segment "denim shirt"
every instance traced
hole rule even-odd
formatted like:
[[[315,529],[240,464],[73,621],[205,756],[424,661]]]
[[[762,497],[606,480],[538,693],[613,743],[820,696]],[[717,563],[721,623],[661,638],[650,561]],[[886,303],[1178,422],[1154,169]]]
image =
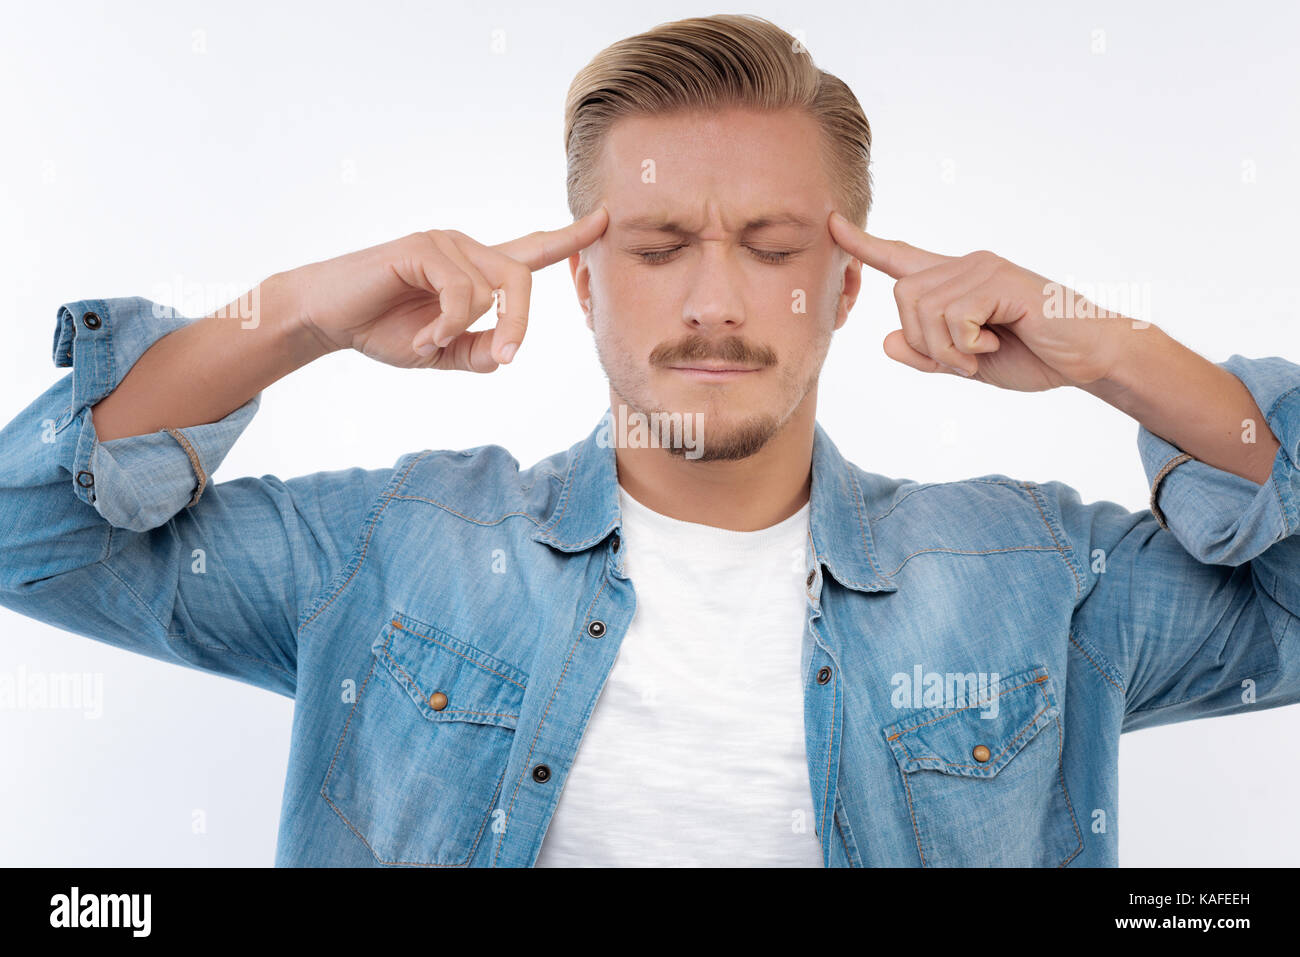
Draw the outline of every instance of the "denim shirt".
[[[191,320],[137,297],[69,302],[58,309],[54,364],[72,368],[0,431],[0,604],[44,623],[166,661],[228,676],[294,698],[291,747],[276,853],[276,865],[532,866],[635,606],[634,581],[625,573],[609,410],[585,439],[525,469],[501,446],[408,452],[391,467],[208,481],[259,406],[260,394],[218,422],[98,442],[89,412],[156,339]],[[1138,450],[1151,485],[1150,511],[1083,501],[1069,485],[989,475],[958,482],[921,483],[865,472],[844,459],[819,424],[814,437],[802,660],[807,775],[826,866],[1117,865],[1118,736],[1126,730],[1300,702],[1300,478],[1300,365],[1234,355],[1223,365],[1249,388],[1281,446],[1264,486],[1199,462],[1140,426]]]

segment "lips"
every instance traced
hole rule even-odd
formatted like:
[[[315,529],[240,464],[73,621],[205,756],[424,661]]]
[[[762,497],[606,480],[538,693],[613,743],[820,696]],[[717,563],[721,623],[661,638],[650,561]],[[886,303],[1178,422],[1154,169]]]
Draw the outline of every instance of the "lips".
[[[718,373],[731,372],[737,373],[759,371],[754,367],[746,367],[722,363],[700,362],[696,362],[689,364],[682,364],[669,367],[680,371],[693,371]]]
[[[735,380],[760,371],[759,369],[732,365],[712,364],[701,364],[693,366],[669,366],[670,370],[690,379],[700,382],[722,382]]]

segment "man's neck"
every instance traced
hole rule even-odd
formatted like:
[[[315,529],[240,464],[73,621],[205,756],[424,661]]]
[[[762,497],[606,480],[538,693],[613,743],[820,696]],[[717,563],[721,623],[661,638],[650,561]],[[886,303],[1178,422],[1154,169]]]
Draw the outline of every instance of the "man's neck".
[[[631,497],[655,511],[676,519],[737,531],[752,531],[770,527],[794,514],[809,501],[815,416],[815,388],[780,430],[758,452],[743,459],[727,461],[691,460],[661,448],[627,448],[615,445],[618,482]],[[621,400],[611,392],[611,408],[616,411]]]

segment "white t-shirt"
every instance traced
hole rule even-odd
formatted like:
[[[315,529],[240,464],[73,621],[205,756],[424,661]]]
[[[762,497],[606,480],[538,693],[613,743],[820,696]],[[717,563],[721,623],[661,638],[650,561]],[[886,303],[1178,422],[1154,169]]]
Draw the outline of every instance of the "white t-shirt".
[[[802,637],[808,614],[805,585],[809,505],[779,524],[758,531],[740,532],[667,518],[633,499],[620,486],[625,567],[636,592],[635,614],[589,722],[535,865],[544,866],[822,866],[822,850],[816,834],[805,749],[800,661]]]

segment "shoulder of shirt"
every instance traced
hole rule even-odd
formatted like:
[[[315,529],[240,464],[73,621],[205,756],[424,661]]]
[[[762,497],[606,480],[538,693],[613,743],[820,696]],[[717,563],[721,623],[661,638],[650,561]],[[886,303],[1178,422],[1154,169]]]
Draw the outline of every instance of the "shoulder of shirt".
[[[926,508],[959,502],[969,505],[982,503],[1006,505],[1016,503],[1035,509],[1042,489],[1039,483],[995,473],[948,481],[917,481],[912,479],[891,477],[866,471],[856,466],[851,466],[863,493],[870,517],[873,521],[881,519],[900,509]]]
[[[510,451],[496,443],[463,449],[428,449],[407,453],[399,458],[394,468],[394,475],[385,494],[392,497],[421,499],[476,523],[494,524],[511,515],[521,515],[538,524],[545,522],[560,497],[574,452],[572,448],[558,451],[524,470]]]

